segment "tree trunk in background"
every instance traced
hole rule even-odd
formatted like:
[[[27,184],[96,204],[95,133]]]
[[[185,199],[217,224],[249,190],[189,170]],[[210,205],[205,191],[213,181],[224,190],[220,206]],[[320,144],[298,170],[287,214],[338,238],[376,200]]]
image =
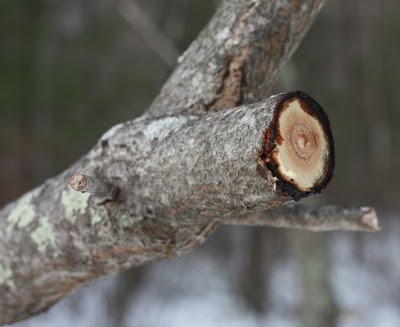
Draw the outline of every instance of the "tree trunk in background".
[[[269,284],[271,269],[278,258],[282,257],[283,251],[285,244],[285,233],[276,229],[266,228],[251,228],[242,232],[248,233],[249,245],[247,252],[249,253],[248,260],[244,266],[241,275],[242,283],[241,294],[251,310],[259,314],[269,311],[270,302],[270,294],[269,290],[272,286]]]
[[[0,159],[0,166],[4,174],[4,182],[0,182],[0,204],[7,202],[29,188],[35,179],[34,163],[32,158],[35,151],[34,142],[31,137],[32,131],[32,113],[37,107],[35,94],[36,78],[36,62],[32,59],[36,57],[43,10],[43,5],[41,0],[6,5],[9,15],[4,21],[7,25],[2,52],[2,57],[7,66],[2,72],[4,95],[6,99],[0,106],[10,113],[11,124],[0,126],[11,134],[7,136],[11,141],[8,150],[5,144]],[[7,44],[11,38],[12,44]]]
[[[336,303],[330,281],[330,275],[331,271],[330,266],[331,258],[329,246],[329,240],[325,234],[312,234],[305,232],[301,232],[297,233],[291,232],[288,238],[290,240],[297,262],[300,267],[303,294],[299,309],[299,317],[303,327],[319,327],[321,326],[332,327],[336,326],[339,310]]]

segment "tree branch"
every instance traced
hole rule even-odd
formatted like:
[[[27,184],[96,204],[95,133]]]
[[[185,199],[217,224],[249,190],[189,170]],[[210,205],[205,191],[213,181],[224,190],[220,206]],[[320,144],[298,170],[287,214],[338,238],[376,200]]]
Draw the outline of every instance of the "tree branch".
[[[224,222],[224,224],[233,225],[264,226],[286,228],[294,228],[315,231],[324,231],[339,230],[377,232],[381,230],[378,221],[375,210],[369,207],[359,207],[351,206],[345,207],[332,205],[314,206],[299,204],[290,204],[271,210],[261,212],[254,214],[230,219]]]
[[[311,98],[300,92],[292,92],[271,97],[261,102],[208,116],[169,116],[157,119],[141,118],[114,127],[104,135],[93,149],[70,169],[0,211],[0,323],[7,323],[27,317],[44,309],[67,293],[90,280],[154,260],[183,254],[203,242],[215,229],[220,221],[229,220],[232,216],[269,208],[319,192],[324,188],[331,177],[333,155],[330,151],[331,134],[322,110]],[[76,192],[68,186],[67,180],[75,171],[92,171],[98,178],[89,180],[90,185],[104,190],[105,180],[120,190],[118,198],[100,205],[89,194]],[[295,119],[285,113],[292,113],[318,142],[318,146],[303,132],[296,137],[297,125],[285,124]],[[307,173],[297,159],[306,160]],[[86,187],[79,178],[76,188]],[[308,179],[309,169],[317,171]],[[304,144],[310,144],[311,156],[307,155],[308,147]],[[292,136],[286,139],[285,132]]]
[[[326,0],[312,0],[298,1],[276,0],[272,1],[260,0],[229,0],[222,3],[209,23],[196,39],[179,59],[180,64],[165,84],[147,112],[154,115],[183,113],[194,114],[203,114],[237,106],[241,104],[252,103],[261,99],[268,95],[279,73],[295,51],[316,17]]]
[[[321,192],[331,178],[334,159],[333,142],[326,115],[315,101],[301,92],[292,92],[271,97],[258,103],[226,111],[217,111],[257,100],[268,92],[281,67],[288,60],[325,0],[301,1],[232,0],[223,2],[212,20],[183,56],[177,69],[166,84],[146,115],[141,118],[115,126],[104,135],[89,153],[64,172],[0,210],[0,324],[16,322],[45,309],[76,288],[98,278],[150,261],[184,254],[205,241],[221,223],[236,222],[231,217],[268,209]],[[107,202],[99,203],[88,193],[79,193],[68,187],[68,178],[80,172],[91,172],[89,176],[97,176],[91,181],[103,196],[110,185],[118,191]]]
[[[97,178],[90,175],[80,173],[72,176],[69,181],[70,186],[76,191],[83,193],[89,193],[100,198],[101,200],[105,201],[109,200],[110,201],[114,201],[118,194],[118,188],[106,181]]]

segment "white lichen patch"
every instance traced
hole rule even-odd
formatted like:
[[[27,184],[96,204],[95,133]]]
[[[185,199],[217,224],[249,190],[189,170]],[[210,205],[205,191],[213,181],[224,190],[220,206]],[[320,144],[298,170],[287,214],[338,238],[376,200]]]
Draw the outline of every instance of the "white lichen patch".
[[[19,228],[23,228],[30,224],[33,220],[35,216],[35,208],[31,201],[32,201],[32,193],[28,193],[18,200],[15,208],[11,212],[7,220],[15,225]]]
[[[185,51],[177,58],[177,62],[179,63],[183,62],[183,61],[187,55],[187,50]]]
[[[188,68],[190,69],[186,69],[182,72],[181,77],[183,79],[188,79],[192,77],[195,73],[195,71],[196,70]]]
[[[13,274],[12,270],[8,267],[3,267],[5,266],[0,265],[0,285],[6,285],[10,287],[10,288],[14,288],[15,286],[13,279],[12,281]]]
[[[32,239],[36,244],[38,248],[38,249],[41,253],[45,253],[46,249],[50,246],[54,248],[55,248],[56,244],[56,238],[54,232],[53,227],[50,223],[48,218],[45,216],[40,219],[40,225],[31,233],[31,237]]]
[[[34,198],[38,197],[45,187],[45,184],[43,184],[39,186],[34,189],[30,192]]]
[[[78,214],[84,214],[88,206],[88,202],[90,195],[89,193],[83,193],[77,192],[69,188],[62,192],[61,197],[61,202],[64,206],[66,218],[73,223],[76,221]]]
[[[105,133],[103,135],[100,140],[103,141],[105,141],[109,139],[114,135],[115,135],[118,130],[123,126],[123,122],[112,127]]]
[[[204,79],[205,75],[201,72],[196,72],[194,76],[193,76],[191,80],[191,84],[193,88],[198,88],[202,86],[203,84]]]
[[[92,208],[91,207],[89,211],[90,213],[90,217],[91,225],[93,226],[103,220],[103,218],[107,217],[107,212],[105,208],[101,206],[100,206],[95,210]]]
[[[224,28],[217,33],[216,36],[215,35],[217,41],[223,41],[227,39],[229,37],[230,33],[230,29],[227,27]]]
[[[184,124],[188,121],[188,118],[184,116],[178,116],[176,117],[169,117],[157,120],[149,124],[144,131],[144,135],[148,140],[152,141],[156,139],[161,140],[165,139],[171,132],[177,130]]]

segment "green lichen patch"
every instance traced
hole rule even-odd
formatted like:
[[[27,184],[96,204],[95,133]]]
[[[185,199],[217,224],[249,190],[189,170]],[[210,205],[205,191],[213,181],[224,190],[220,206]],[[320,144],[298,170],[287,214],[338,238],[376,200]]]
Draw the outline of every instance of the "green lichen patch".
[[[23,228],[29,225],[33,220],[35,216],[35,208],[31,201],[32,201],[32,194],[28,193],[18,200],[16,206],[9,215],[7,220],[15,225],[19,228]]]
[[[117,221],[119,225],[119,226],[124,227],[125,227],[129,226],[131,222],[128,215],[127,215],[123,213],[123,214],[118,215],[118,219]]]
[[[38,249],[41,253],[45,253],[48,246],[55,248],[56,244],[55,239],[56,241],[56,238],[54,232],[53,227],[50,223],[48,218],[45,216],[40,219],[40,225],[31,233],[31,237],[32,239],[36,244],[38,248]]]
[[[88,201],[91,194],[77,192],[69,188],[62,192],[61,198],[61,202],[64,206],[66,218],[73,223],[76,221],[78,214],[84,214],[88,206]]]
[[[91,207],[89,211],[90,213],[90,217],[91,225],[93,226],[97,223],[101,221],[103,218],[107,217],[107,212],[105,208],[103,207],[99,207],[95,210],[92,208]]]
[[[3,267],[5,266],[0,265],[0,285],[6,285],[10,287],[10,288],[14,288],[15,286],[13,279],[12,281],[13,274],[12,270],[8,267]]]

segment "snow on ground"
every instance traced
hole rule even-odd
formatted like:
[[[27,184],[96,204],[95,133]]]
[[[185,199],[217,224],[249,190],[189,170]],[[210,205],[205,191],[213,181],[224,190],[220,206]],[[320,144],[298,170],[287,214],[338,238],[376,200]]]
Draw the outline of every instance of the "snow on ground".
[[[331,274],[331,281],[338,301],[343,313],[339,321],[340,327],[395,327],[400,326],[400,217],[391,217],[391,219],[382,220],[384,224],[382,232],[378,233],[361,235],[357,238],[348,233],[337,233],[332,242],[333,263]]]

